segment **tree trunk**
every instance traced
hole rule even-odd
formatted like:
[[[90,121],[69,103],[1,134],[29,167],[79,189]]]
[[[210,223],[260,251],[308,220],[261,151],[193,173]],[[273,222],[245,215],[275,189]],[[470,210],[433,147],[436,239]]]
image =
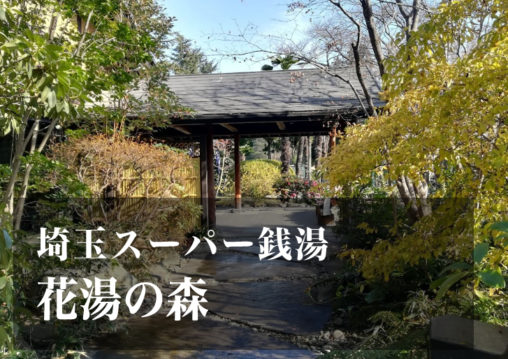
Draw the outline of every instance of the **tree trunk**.
[[[296,163],[295,169],[296,171],[296,175],[299,177],[301,177],[302,167],[303,167],[302,163],[303,159],[303,145],[304,137],[300,137],[298,140],[297,148]]]
[[[425,180],[421,180],[417,185],[410,179],[404,175],[397,180],[397,188],[402,200],[408,209],[410,218],[415,221],[425,216],[430,215],[432,211],[429,203],[428,202],[428,186]]]
[[[376,61],[378,65],[380,76],[384,76],[385,70],[383,62],[384,58],[381,47],[381,43],[379,35],[374,22],[374,18],[371,4],[369,0],[360,0],[366,25],[368,31],[369,37]]]
[[[272,154],[273,138],[265,138],[265,140],[267,143],[266,149],[267,153],[267,158],[270,160],[272,160]]]
[[[322,157],[323,157],[327,156],[328,152],[328,138],[325,136],[321,136],[322,138]]]
[[[21,165],[21,159],[25,150],[27,144],[25,140],[26,123],[28,116],[22,121],[22,125],[17,136],[13,134],[13,140],[15,144],[15,148],[14,153],[12,160],[11,167],[11,174],[3,196],[3,201],[2,201],[5,205],[5,212],[9,214],[14,214],[14,194],[15,186]]]
[[[313,148],[313,162],[315,166],[318,166],[321,158],[323,157],[323,136],[315,136],[312,148]]]
[[[33,164],[27,163],[24,174],[22,184],[21,190],[14,212],[14,230],[16,231],[20,229],[26,197],[28,190],[29,180],[31,171],[33,167]],[[36,119],[33,125],[31,144],[29,152],[29,156],[35,153],[39,131],[40,119]]]
[[[288,174],[289,172],[290,165],[291,159],[291,146],[289,137],[282,137],[281,140],[281,163],[282,161],[281,172],[283,174]]]
[[[352,48],[354,56],[355,62],[355,68],[358,79],[367,102],[369,108],[369,112],[371,116],[376,116],[377,118],[377,113],[371,96],[369,91],[366,86],[361,70],[361,61],[359,51],[358,49],[359,45],[358,42],[356,45],[352,43]]]
[[[311,137],[309,136],[307,136],[307,145],[306,149],[307,157],[306,155],[307,163],[307,179],[311,179],[312,158],[311,143]]]

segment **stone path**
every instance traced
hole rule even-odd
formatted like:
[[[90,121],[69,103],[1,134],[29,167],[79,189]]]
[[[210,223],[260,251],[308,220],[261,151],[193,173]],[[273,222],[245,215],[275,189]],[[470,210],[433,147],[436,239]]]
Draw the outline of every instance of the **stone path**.
[[[202,278],[206,281],[206,307],[209,311],[206,317],[196,322],[185,319],[179,322],[163,316],[147,318],[131,318],[127,323],[128,332],[109,336],[98,341],[96,350],[90,353],[93,358],[276,358],[314,358],[317,354],[308,349],[308,339],[319,335],[331,314],[331,306],[327,304],[318,304],[305,293],[310,285],[339,264],[333,260],[324,263],[287,261],[283,259],[259,261],[257,240],[263,226],[274,228],[278,226],[288,228],[292,234],[296,234],[296,227],[318,227],[313,208],[271,208],[239,211],[217,210],[217,254],[211,256],[205,242],[201,242],[199,249],[184,260],[161,280],[167,284],[171,281],[181,281],[183,277]],[[233,250],[225,248],[222,244],[222,239],[252,240],[256,244],[249,248]],[[329,255],[338,245],[337,240],[328,228],[325,237],[329,242]]]

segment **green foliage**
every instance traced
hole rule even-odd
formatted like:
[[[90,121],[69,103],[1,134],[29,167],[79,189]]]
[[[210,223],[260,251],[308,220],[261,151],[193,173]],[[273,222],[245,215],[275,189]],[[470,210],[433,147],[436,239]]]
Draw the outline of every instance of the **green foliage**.
[[[477,300],[480,304],[474,308],[477,314],[483,320],[507,326],[508,324],[508,316],[506,313],[506,307],[508,304],[508,294],[506,285],[506,281],[508,277],[508,221],[500,221],[486,226],[487,230],[488,236],[484,237],[484,241],[476,245],[475,250],[475,265],[474,292]],[[487,243],[489,250],[485,251]]]
[[[205,74],[215,72],[218,66],[215,62],[208,60],[203,52],[198,48],[194,48],[190,40],[185,38],[181,34],[177,34],[176,39],[176,44],[174,47],[170,58],[173,63],[174,71],[175,74],[183,74],[187,75],[192,74],[198,74],[200,73]]]
[[[5,164],[0,164],[0,188],[3,188],[8,181],[10,176],[11,176],[12,170],[10,166]]]
[[[169,228],[172,233],[172,237],[184,236],[188,236],[189,233],[193,232],[200,227],[199,223],[202,212],[201,206],[196,203],[193,199],[180,199],[174,205],[161,220],[169,224]]]
[[[13,214],[14,228],[19,227],[19,218],[30,179],[31,168],[27,165],[23,177],[19,176],[23,155],[43,151],[55,128],[74,122],[81,128],[87,128],[90,132],[115,133],[131,133],[143,129],[166,126],[169,122],[168,113],[190,110],[178,106],[176,98],[168,87],[169,65],[165,58],[173,19],[166,16],[160,6],[154,0],[98,2],[94,0],[49,2],[0,0],[0,6],[3,14],[0,18],[0,50],[2,54],[0,65],[0,134],[14,133],[12,171],[6,186],[3,201],[9,214]],[[147,96],[133,96],[133,90],[142,90]],[[16,194],[17,182],[21,180],[21,191]],[[139,116],[127,116],[133,113]]]
[[[506,257],[507,245],[503,240],[508,233],[508,229],[505,226],[506,222],[497,222],[487,227],[500,234],[491,236],[484,242],[479,243],[474,247],[472,260],[465,262],[456,262],[451,264],[444,268],[435,280],[430,284],[430,289],[436,290],[436,299],[440,300],[453,288],[457,288],[458,292],[474,291],[477,300],[483,304],[478,307],[481,311],[480,319],[506,325],[508,322],[508,317],[502,312],[507,302],[506,287],[506,279],[507,275],[506,266]],[[489,306],[484,305],[489,302]]]
[[[23,158],[24,165],[31,164],[33,179],[29,186],[29,194],[48,194],[47,199],[70,198],[83,198],[88,197],[91,193],[88,187],[78,179],[76,174],[65,164],[54,159],[51,159],[40,153],[36,152]]]
[[[272,59],[272,65],[277,66],[281,65],[280,66],[282,70],[288,70],[292,67],[291,66],[299,62],[299,60],[291,55],[290,53],[289,55],[281,56],[276,57]]]
[[[240,141],[240,151],[244,156],[248,156],[252,153],[254,152],[253,144],[253,140],[249,138],[241,138]]]
[[[84,129],[80,128],[81,129],[74,129],[76,130],[70,129],[66,129],[65,131],[65,135],[67,139],[80,139],[90,134],[88,130]]]
[[[38,18],[33,12],[27,11],[21,16],[17,8],[26,6],[21,2],[16,1],[10,2],[2,1],[0,5],[5,15],[0,21],[0,27],[2,34],[0,38],[0,46],[2,53],[2,60],[0,64],[0,73],[2,96],[0,103],[1,112],[0,121],[0,130],[4,135],[12,131],[17,133],[27,125],[28,117],[35,118],[39,117],[53,118],[57,116],[64,119],[75,116],[81,105],[87,100],[88,76],[81,66],[81,61],[74,61],[71,48],[68,43],[60,42],[63,38],[70,39],[69,33],[61,33],[53,36],[60,41],[53,41],[47,36],[33,30],[34,28],[41,29],[44,22],[44,17],[49,15],[37,14],[43,18]]]
[[[3,349],[13,350],[13,307],[13,295],[14,291],[12,267],[13,266],[12,243],[12,239],[6,229],[2,229],[0,232],[0,354],[5,350]]]
[[[25,207],[26,218],[49,225],[75,223],[73,216],[84,213],[85,209],[76,205],[77,197],[88,196],[88,190],[67,167],[42,155],[47,143],[51,142],[53,130],[73,123],[89,132],[126,133],[168,125],[172,112],[189,110],[178,107],[176,98],[167,85],[170,63],[164,61],[173,20],[165,15],[161,7],[153,0],[126,0],[98,1],[94,0],[48,1],[0,0],[0,135],[13,134],[13,160],[9,169],[1,167],[1,183],[4,196],[1,206],[1,227],[10,230],[12,218],[19,219],[16,208],[23,209],[23,202],[19,198],[30,197],[29,206]],[[2,247],[3,241],[0,245],[0,305],[5,302],[0,308],[0,347],[11,349],[12,319],[10,303],[12,294],[12,271],[4,266],[4,260],[11,252]],[[23,250],[16,257],[16,264],[26,264],[27,274],[15,287],[37,290],[36,277],[48,268],[42,260],[31,266],[28,261],[38,256],[23,244],[22,231],[16,233],[16,250]],[[76,340],[83,332],[77,332],[71,324],[67,329],[67,340],[77,347]],[[20,293],[19,301],[32,302],[36,297],[29,293]],[[147,95],[141,98],[132,95],[132,91],[142,89]],[[83,130],[67,134],[77,138],[83,137]],[[55,343],[55,354],[61,354],[62,343]],[[181,213],[189,210],[183,204],[175,210]],[[139,113],[137,118],[127,118],[131,113]],[[76,18],[80,18],[81,32],[77,27]],[[196,213],[197,204],[191,208]],[[95,330],[88,328],[88,335]],[[30,206],[35,203],[36,209]]]
[[[64,196],[75,197],[87,197],[89,193],[87,186],[79,181],[74,172],[69,169],[67,165],[52,159],[38,152],[24,156],[21,161],[21,167],[19,175],[21,179],[28,165],[31,167],[31,171],[34,176],[32,181],[28,187],[28,193],[31,194],[39,193],[40,194],[49,192],[58,193]],[[12,172],[11,166],[6,165],[0,165],[0,185],[5,185],[9,179]]]
[[[441,277],[435,281],[430,284],[430,289],[438,288],[436,295],[436,300],[441,300],[445,295],[450,288],[466,277],[472,275],[473,273],[471,266],[461,262],[457,262],[445,268],[441,273]]]
[[[290,55],[279,56],[273,57],[271,60],[271,65],[269,64],[264,64],[261,69],[263,71],[271,71],[275,68],[273,67],[279,66],[283,70],[288,70],[290,69],[292,65],[296,64],[300,61],[298,59],[289,54]]]
[[[365,184],[357,183],[352,184],[348,190],[349,192],[349,196],[353,198],[358,198],[379,199],[388,198],[390,193],[388,189],[382,186],[375,185],[375,181],[371,181]]]
[[[396,224],[399,232],[407,232],[407,227],[408,221],[405,215],[405,209],[401,204],[390,198],[372,198],[368,197],[345,198],[333,199],[333,204],[339,208],[339,217],[334,230],[339,233],[344,235],[342,242],[347,248],[371,249],[375,243],[381,240],[391,242],[395,240],[396,234],[393,225]]]

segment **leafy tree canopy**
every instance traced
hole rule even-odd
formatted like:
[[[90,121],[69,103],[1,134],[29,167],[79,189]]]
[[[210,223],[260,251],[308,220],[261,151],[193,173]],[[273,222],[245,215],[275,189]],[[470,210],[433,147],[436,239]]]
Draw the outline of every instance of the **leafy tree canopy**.
[[[201,49],[193,47],[191,41],[180,34],[177,34],[175,41],[176,43],[172,50],[171,59],[173,63],[173,71],[177,74],[206,74],[216,71],[218,65],[213,61],[208,60]]]
[[[85,0],[44,1],[36,0],[0,0],[0,130],[2,135],[13,134],[14,150],[10,178],[4,189],[3,202],[9,214],[14,212],[14,194],[21,168],[23,155],[43,151],[56,125],[64,125],[73,121],[96,132],[128,133],[136,129],[168,125],[168,114],[180,110],[176,98],[166,84],[170,66],[165,56],[174,19],[165,15],[160,6],[153,0],[111,0],[107,1]],[[31,164],[27,162],[16,212],[21,213],[29,179]],[[140,87],[147,95],[141,98],[131,94]],[[139,116],[132,117],[133,112]]]
[[[411,33],[406,45],[402,46],[397,55],[387,60],[384,97],[388,102],[385,112],[377,118],[370,118],[366,124],[350,127],[324,166],[330,183],[344,189],[355,183],[367,183],[375,171],[393,182],[405,175],[416,184],[429,174],[435,175],[437,184],[432,197],[467,198],[474,202],[475,232],[477,242],[486,239],[490,230],[484,223],[500,220],[507,206],[508,136],[505,125],[508,108],[506,90],[508,86],[508,19],[505,1],[493,0],[487,9],[483,0],[464,0],[443,3],[438,12],[417,30]],[[452,256],[461,252],[459,248],[443,241],[454,236],[423,236],[426,224],[431,225],[432,220],[423,221],[419,239],[414,236],[403,237],[392,243],[381,241],[370,251],[358,252],[356,258],[363,260],[363,274],[369,278],[389,278],[394,271],[432,257],[436,258],[446,253]],[[471,17],[487,10],[492,27],[489,32],[472,43],[475,34]],[[461,40],[472,49],[462,56],[452,56],[449,50],[457,41],[456,33],[461,33]],[[490,262],[497,272],[502,267],[506,268],[508,257],[498,250],[493,250]],[[470,252],[466,250],[461,253],[463,259],[469,260]],[[448,223],[457,231],[456,223]],[[397,40],[403,42],[403,35]],[[446,210],[442,220],[446,220]]]

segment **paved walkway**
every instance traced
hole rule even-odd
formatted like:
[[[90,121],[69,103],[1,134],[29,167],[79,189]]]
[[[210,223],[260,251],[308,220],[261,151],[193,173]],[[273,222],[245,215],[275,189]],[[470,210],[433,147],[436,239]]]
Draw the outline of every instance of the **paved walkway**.
[[[291,234],[296,234],[296,227],[318,228],[313,208],[262,208],[239,211],[217,210],[217,254],[212,256],[204,242],[200,244],[199,250],[181,262],[166,281],[175,280],[181,281],[184,276],[204,279],[208,290],[205,296],[208,301],[205,307],[209,310],[207,317],[196,322],[185,319],[176,323],[172,318],[156,317],[141,319],[133,318],[128,321],[128,334],[113,335],[98,342],[101,350],[93,352],[92,358],[292,358],[312,358],[316,356],[307,346],[308,338],[317,337],[331,315],[331,306],[327,304],[318,304],[305,293],[311,283],[338,264],[332,261],[327,263],[287,261],[283,259],[259,261],[257,240],[263,227],[287,227]],[[249,239],[255,243],[253,247],[233,250],[222,246],[222,239]],[[327,228],[325,236],[332,248],[337,248],[335,236]]]

